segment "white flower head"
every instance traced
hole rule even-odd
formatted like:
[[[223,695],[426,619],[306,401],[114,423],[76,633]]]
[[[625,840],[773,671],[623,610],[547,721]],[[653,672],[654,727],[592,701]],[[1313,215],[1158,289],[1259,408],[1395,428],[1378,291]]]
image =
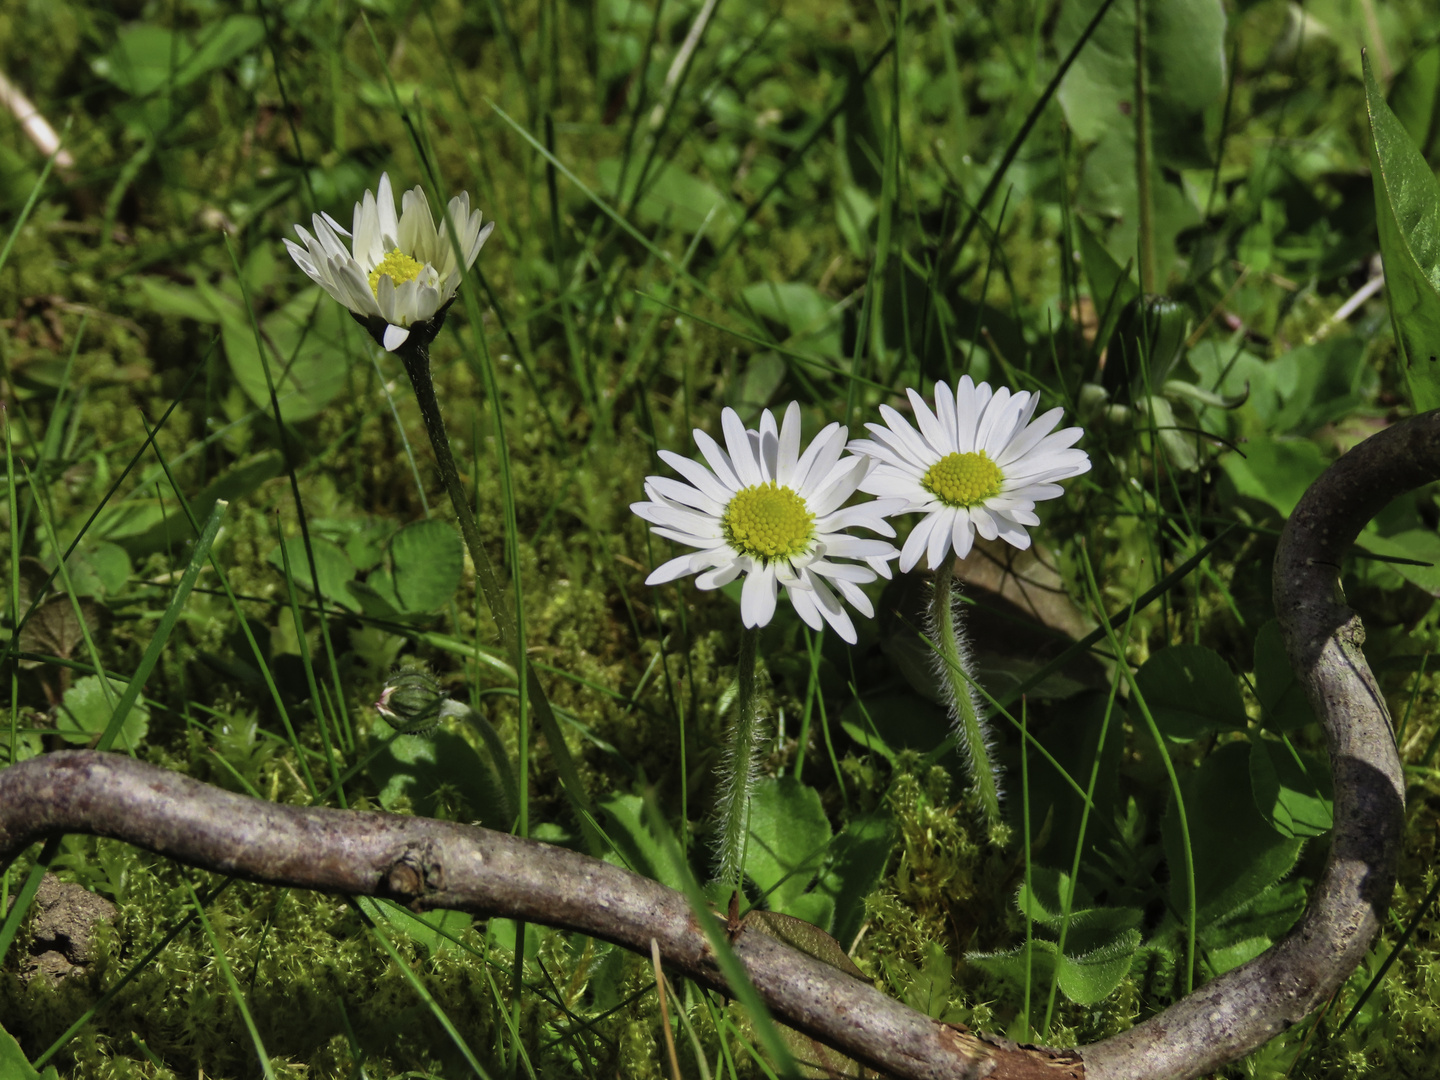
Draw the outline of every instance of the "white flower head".
[[[383,174],[376,193],[368,191],[354,209],[353,234],[327,214],[312,215],[313,235],[300,225],[294,227],[304,247],[285,239],[286,248],[303,271],[368,327],[388,352],[398,350],[411,335],[412,329],[433,319],[454,299],[462,275],[474,262],[495,224],[481,225],[482,212],[470,209],[469,194],[463,192],[449,201],[447,219],[437,228],[423,190],[419,185],[403,194],[398,218],[388,174]],[[459,265],[449,231],[451,221],[458,235],[458,246],[464,265]],[[351,238],[351,250],[347,250],[340,237]]]
[[[846,642],[856,643],[856,630],[840,599],[870,618],[874,607],[859,586],[889,574],[888,561],[899,553],[886,541],[851,536],[847,530],[858,527],[892,538],[896,533],[885,518],[904,507],[901,499],[879,499],[844,508],[873,465],[867,457],[843,457],[848,431],[838,423],[828,424],[802,453],[800,406],[792,401],[779,427],[769,409],[762,412],[759,430],[747,430],[734,410],[726,408],[721,415],[725,449],[699,428],[693,434],[706,464],[663,450],[659,456],[687,482],[651,475],[644,488],[650,501],[630,505],[657,535],[700,549],[664,563],[650,574],[645,583],[657,585],[694,573],[699,589],[716,589],[745,574],[741,603],[742,623],[747,627],[764,627],[774,617],[778,587],[783,585],[795,610],[808,625],[820,630],[827,621]]]
[[[988,540],[999,538],[1022,550],[1031,546],[1027,526],[1039,525],[1034,504],[1062,495],[1058,481],[1081,475],[1091,468],[1088,454],[1072,447],[1084,433],[1077,426],[1053,432],[1064,410],[1057,407],[1034,419],[1039,394],[975,384],[965,375],[953,393],[944,382],[936,383],[934,412],[914,389],[908,390],[918,431],[894,408],[880,406],[885,423],[865,425],[875,438],[851,441],[849,451],[873,457],[878,464],[860,483],[860,491],[904,499],[903,512],[925,513],[903,547],[898,566],[907,572],[926,554],[928,569],[938,569],[951,550],[961,559],[970,554],[976,532]]]

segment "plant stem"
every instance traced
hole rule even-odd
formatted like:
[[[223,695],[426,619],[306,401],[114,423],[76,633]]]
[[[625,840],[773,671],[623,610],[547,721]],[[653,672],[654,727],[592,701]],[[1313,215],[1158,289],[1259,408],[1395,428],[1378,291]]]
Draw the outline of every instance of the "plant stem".
[[[1153,294],[1156,290],[1157,269],[1154,236],[1154,212],[1152,187],[1151,142],[1148,103],[1147,10],[1146,0],[1135,0],[1135,100],[1133,110],[1136,133],[1136,178],[1137,182],[1139,269],[1141,291]]]
[[[718,813],[720,821],[719,841],[717,853],[718,879],[740,889],[743,877],[744,851],[748,828],[749,799],[755,776],[755,759],[759,730],[756,712],[755,667],[759,629],[746,627],[742,631],[737,668],[738,689],[735,718],[730,728],[729,743],[726,753],[726,767]]]
[[[605,850],[591,806],[537,673],[523,652],[515,618],[506,604],[501,584],[488,557],[476,521],[476,517],[459,476],[435,392],[429,357],[429,342],[416,333],[397,353],[406,367],[436,459],[442,482],[459,522],[463,538],[475,568],[478,582],[499,634],[501,646],[509,652],[541,730],[551,748],[554,764],[592,850]],[[518,835],[528,835],[524,789],[528,766],[528,734],[522,709],[520,767],[517,779],[520,786]]]
[[[943,684],[946,690],[952,720],[988,825],[993,830],[1001,824],[997,770],[990,755],[989,734],[981,714],[969,671],[968,650],[956,612],[953,594],[953,562],[947,558],[936,572],[931,614],[931,636],[937,646]]]

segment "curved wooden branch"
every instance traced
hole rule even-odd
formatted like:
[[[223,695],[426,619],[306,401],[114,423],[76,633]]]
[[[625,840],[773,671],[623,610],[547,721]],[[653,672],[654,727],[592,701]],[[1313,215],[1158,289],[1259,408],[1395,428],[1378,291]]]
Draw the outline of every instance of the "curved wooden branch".
[[[683,894],[590,856],[482,828],[402,815],[287,806],[238,795],[118,754],[78,751],[47,754],[0,771],[0,865],[36,839],[72,831],[116,838],[192,865],[268,884],[394,899],[420,911],[441,908],[524,920],[586,933],[648,956],[654,938],[668,967],[718,991],[727,989],[709,945]],[[778,1018],[870,1066],[896,1077],[966,1080],[1082,1077],[1075,1054],[1028,1049],[938,1023],[859,980],[763,934],[740,932],[732,944],[758,991]]]
[[[1364,631],[1339,594],[1339,562],[1365,522],[1393,498],[1440,476],[1440,412],[1392,426],[1347,454],[1313,486],[1291,517],[1276,557],[1275,601],[1293,665],[1328,733],[1334,778],[1335,830],[1328,861],[1300,924],[1265,953],[1127,1032],[1073,1053],[1027,1047],[938,1023],[840,971],[759,933],[739,932],[733,945],[760,994],[780,1020],[896,1078],[975,1080],[1188,1080],[1243,1055],[1302,1018],[1337,988],[1363,958],[1393,889],[1403,824],[1403,781],[1385,706],[1359,648]],[[648,956],[653,938],[670,968],[720,992],[726,988],[709,946],[682,893],[585,855],[474,827],[407,816],[285,806],[234,794],[120,755],[61,751],[0,770],[0,865],[40,838],[78,831],[116,838],[196,866],[270,884],[391,898],[420,910],[445,908],[527,920],[592,935]]]
[[[1288,935],[1254,960],[1221,976],[1153,1018],[1083,1051],[1089,1080],[1188,1080],[1244,1055],[1303,1018],[1333,994],[1364,958],[1393,892],[1403,832],[1404,784],[1388,711],[1360,648],[1365,636],[1359,618],[1345,604],[1339,578],[1341,561],[1366,523],[1396,497],[1440,478],[1440,412],[1430,412],[1390,427],[1353,448],[1314,483],[1293,512],[1280,540],[1274,567],[1274,604],[1293,669],[1326,732],[1334,783],[1334,829],[1327,861],[1302,919]]]

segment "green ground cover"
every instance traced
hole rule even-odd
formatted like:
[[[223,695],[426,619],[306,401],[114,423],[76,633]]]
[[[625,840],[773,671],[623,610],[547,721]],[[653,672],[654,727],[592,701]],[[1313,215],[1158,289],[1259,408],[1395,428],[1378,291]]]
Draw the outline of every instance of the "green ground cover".
[[[726,406],[752,427],[798,400],[806,440],[834,421],[857,436],[889,406],[965,376],[1040,394],[1079,427],[1093,467],[1040,507],[1032,552],[984,543],[962,568],[973,675],[989,697],[1002,816],[991,819],[955,748],[924,625],[928,572],[864,585],[878,617],[854,616],[857,643],[808,628],[784,597],[758,639],[760,746],[743,861],[748,902],[819,923],[883,989],[937,1018],[1063,1046],[1114,1034],[1264,949],[1294,922],[1324,857],[1330,812],[1322,733],[1290,687],[1270,599],[1270,563],[1283,519],[1325,464],[1378,428],[1440,401],[1424,357],[1439,344],[1440,37],[1428,2],[1119,0],[1077,49],[1100,3],[570,2],[0,2],[0,69],[62,136],[68,158],[47,160],[13,110],[0,116],[0,386],[7,444],[0,766],[108,737],[116,750],[260,798],[466,820],[588,850],[587,804],[610,856],[678,886],[646,800],[706,881],[742,645],[740,589],[643,582],[681,549],[631,513],[664,450],[695,457],[694,428],[719,436]],[[581,936],[451,913],[422,924],[395,907],[234,882],[90,836],[66,836],[49,869],[115,904],[80,968],[58,981],[34,974],[35,930],[17,918],[0,967],[0,1074],[99,1077],[667,1076],[666,1036],[650,962]],[[1343,578],[1393,714],[1410,787],[1405,856],[1385,932],[1334,1002],[1224,1075],[1434,1077],[1440,1046],[1436,876],[1440,503],[1429,489],[1396,502],[1367,529]],[[463,190],[495,227],[431,351],[439,402],[484,546],[558,724],[548,731],[518,679],[451,509],[406,372],[291,261],[280,241],[321,211],[341,221],[382,175],[442,198]],[[667,1014],[685,1076],[754,1076],[767,1070],[742,1010],[681,982]],[[395,674],[423,668],[455,705],[433,730],[398,731],[373,705]],[[218,498],[229,504],[171,629],[177,591]],[[1047,668],[1102,615],[1122,614],[1114,636]],[[38,845],[3,874],[0,913],[36,869]],[[106,731],[137,671],[141,693],[117,730]]]

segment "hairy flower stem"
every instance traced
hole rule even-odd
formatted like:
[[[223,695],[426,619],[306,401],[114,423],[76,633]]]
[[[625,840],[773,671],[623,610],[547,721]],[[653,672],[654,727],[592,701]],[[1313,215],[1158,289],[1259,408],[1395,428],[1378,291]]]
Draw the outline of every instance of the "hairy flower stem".
[[[1001,824],[997,769],[990,755],[988,731],[980,712],[978,696],[972,686],[968,651],[956,610],[953,586],[953,561],[947,558],[936,572],[931,614],[931,634],[938,651],[939,666],[953,724],[970,771],[972,783],[980,798],[986,821],[992,831]]]
[[[755,668],[759,629],[746,627],[742,631],[737,668],[738,691],[725,760],[718,814],[720,825],[717,853],[717,879],[740,890],[743,878],[744,851],[748,828],[750,796],[755,777],[755,762],[759,733],[755,687]]]
[[[397,351],[409,375],[443,483],[459,523],[484,597],[494,620],[503,647],[510,653],[518,677],[524,677],[529,703],[550,748],[565,791],[573,804],[590,847],[604,850],[588,799],[553,712],[536,673],[528,658],[522,655],[516,622],[505,600],[504,592],[487,554],[477,526],[475,514],[460,479],[437,400],[430,366],[428,341],[416,334]],[[519,807],[521,836],[526,834],[524,783],[528,756],[522,744]]]

